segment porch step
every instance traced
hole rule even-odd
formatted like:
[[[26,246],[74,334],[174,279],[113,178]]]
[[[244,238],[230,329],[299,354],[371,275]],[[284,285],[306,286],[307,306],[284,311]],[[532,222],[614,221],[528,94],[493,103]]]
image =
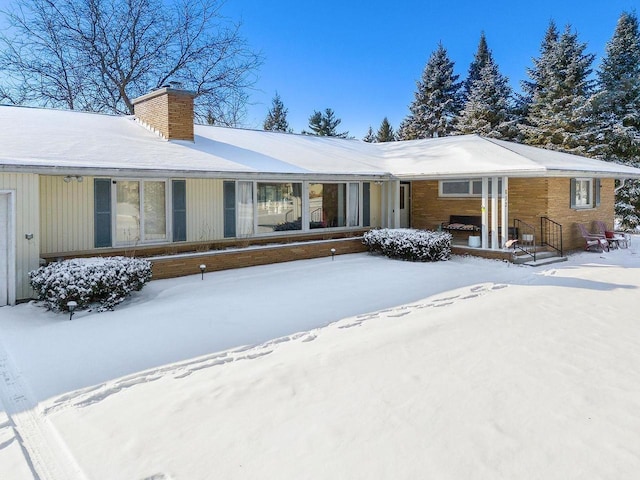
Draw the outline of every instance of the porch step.
[[[536,267],[543,266],[563,262],[569,259],[566,257],[555,256],[541,259],[536,254],[536,261],[531,260],[526,262],[519,263],[526,266]]]
[[[536,260],[534,261],[532,255],[527,254],[523,252],[519,252],[513,260],[513,264],[520,264],[530,266],[540,266],[559,262],[566,261],[568,257],[563,257],[559,256],[557,252],[553,251],[545,250],[541,250],[536,252]]]

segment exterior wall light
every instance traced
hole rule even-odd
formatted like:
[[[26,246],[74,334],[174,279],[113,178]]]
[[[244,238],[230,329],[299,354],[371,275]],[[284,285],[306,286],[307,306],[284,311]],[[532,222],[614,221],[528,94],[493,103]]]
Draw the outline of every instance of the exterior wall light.
[[[79,183],[81,183],[83,181],[83,177],[82,176],[74,175],[68,175],[63,178],[63,179],[65,183],[68,183],[74,180],[75,180]]]

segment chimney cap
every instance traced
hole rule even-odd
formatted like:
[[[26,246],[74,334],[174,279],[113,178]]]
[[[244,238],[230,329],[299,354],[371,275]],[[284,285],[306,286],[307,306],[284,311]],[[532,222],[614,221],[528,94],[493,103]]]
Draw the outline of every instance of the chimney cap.
[[[195,92],[178,88],[174,88],[169,86],[163,86],[146,94],[136,98],[132,100],[132,104],[135,105],[143,101],[148,100],[157,96],[164,94],[172,93],[176,93],[184,95],[188,95],[192,97],[196,96]]]

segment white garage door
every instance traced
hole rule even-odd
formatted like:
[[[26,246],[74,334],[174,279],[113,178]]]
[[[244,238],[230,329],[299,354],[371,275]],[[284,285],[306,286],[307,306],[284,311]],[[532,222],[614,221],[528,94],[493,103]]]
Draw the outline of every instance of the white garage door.
[[[4,306],[8,304],[9,276],[9,195],[5,194],[0,194],[0,306]]]

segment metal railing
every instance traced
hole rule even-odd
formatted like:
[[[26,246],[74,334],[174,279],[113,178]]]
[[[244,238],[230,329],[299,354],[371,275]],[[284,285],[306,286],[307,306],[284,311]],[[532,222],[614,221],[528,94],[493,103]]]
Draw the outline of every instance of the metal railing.
[[[513,222],[514,232],[517,232],[518,237],[517,242],[513,243],[514,250],[518,250],[532,257],[534,262],[536,261],[536,227],[516,218]]]
[[[557,251],[562,258],[563,254],[562,225],[546,217],[541,217],[541,246],[547,246]]]

